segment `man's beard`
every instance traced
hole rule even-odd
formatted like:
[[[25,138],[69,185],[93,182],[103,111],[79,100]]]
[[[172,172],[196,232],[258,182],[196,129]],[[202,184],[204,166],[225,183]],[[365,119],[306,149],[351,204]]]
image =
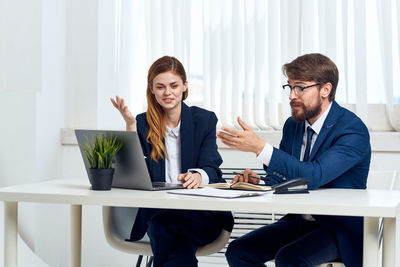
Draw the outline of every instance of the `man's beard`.
[[[303,104],[305,103],[295,103],[297,104],[301,104],[303,113],[299,113],[300,109],[299,111],[295,111],[292,107],[292,119],[297,122],[303,122],[306,120],[308,120],[315,117],[320,114],[322,107],[321,109],[322,104],[320,100],[319,99],[317,106],[313,108],[305,108],[307,107]],[[292,106],[293,101],[289,104]]]

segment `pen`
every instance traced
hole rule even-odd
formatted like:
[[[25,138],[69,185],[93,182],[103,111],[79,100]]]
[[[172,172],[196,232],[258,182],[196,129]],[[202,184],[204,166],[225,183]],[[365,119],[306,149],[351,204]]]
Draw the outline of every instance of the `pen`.
[[[253,178],[257,178],[261,179],[261,177],[259,176],[248,175],[248,177]],[[243,173],[236,172],[232,172],[234,173],[232,174],[239,175],[243,176]]]
[[[258,178],[266,182],[269,182],[270,180],[269,178],[261,176],[260,174],[260,176],[248,175],[248,177],[253,178]],[[243,174],[238,172],[233,172],[233,174],[238,175],[244,176],[243,175]],[[286,180],[286,179],[287,178],[283,179]]]

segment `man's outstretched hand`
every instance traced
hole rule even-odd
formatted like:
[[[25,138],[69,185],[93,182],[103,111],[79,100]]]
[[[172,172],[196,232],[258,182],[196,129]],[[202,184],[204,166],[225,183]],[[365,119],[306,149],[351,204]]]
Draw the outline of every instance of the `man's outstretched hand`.
[[[252,152],[259,156],[265,145],[265,141],[258,137],[256,133],[249,128],[251,127],[247,126],[238,116],[238,122],[243,130],[237,130],[225,127],[221,127],[223,131],[218,131],[217,134],[218,138],[220,138],[223,143],[235,149],[246,152]]]

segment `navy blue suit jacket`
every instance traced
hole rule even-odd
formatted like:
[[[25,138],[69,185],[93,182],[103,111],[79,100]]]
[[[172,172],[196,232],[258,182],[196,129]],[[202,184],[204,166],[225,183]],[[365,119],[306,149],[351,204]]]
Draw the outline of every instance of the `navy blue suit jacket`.
[[[182,102],[180,131],[181,143],[181,173],[185,173],[188,169],[197,168],[203,169],[208,175],[210,183],[226,182],[222,177],[222,173],[219,167],[222,161],[216,142],[216,126],[218,119],[214,113],[195,106],[189,107]],[[146,118],[146,114],[142,113],[136,117],[137,123],[137,130],[151,179],[155,182],[165,182],[165,160],[161,158],[158,162],[151,160],[151,146],[146,140],[149,127]],[[131,236],[131,240],[138,240],[142,238],[146,231],[147,227],[147,222],[152,215],[151,209],[140,209],[135,221]],[[231,231],[233,226],[233,219],[230,212],[212,212],[224,228]]]
[[[300,162],[300,155],[305,126],[305,122],[297,123],[291,117],[286,122],[283,129],[283,134],[279,149],[274,148],[273,154],[269,166],[264,167],[272,184],[281,182],[283,177],[290,179],[301,177],[307,178],[309,183],[309,189],[326,188],[336,188],[365,189],[369,169],[371,153],[369,133],[363,122],[353,113],[341,107],[333,100],[331,108],[313,147],[308,162]],[[363,218],[359,217],[333,216],[313,216],[323,227],[327,227],[335,232],[338,240],[340,254],[345,266],[362,266],[363,222]],[[297,219],[301,224],[301,216],[289,216],[285,219]]]
[[[214,113],[195,106],[189,107],[182,102],[180,133],[181,141],[181,173],[185,173],[188,169],[195,168],[201,168],[208,174],[210,183],[224,182],[221,171],[218,167],[222,164],[222,159],[217,149],[216,138],[216,124],[218,120]],[[161,159],[157,162],[153,161],[150,156],[152,147],[146,140],[149,127],[146,118],[146,113],[142,113],[137,116],[137,130],[143,151],[146,157],[146,161],[151,177],[154,182],[165,182],[165,160]]]

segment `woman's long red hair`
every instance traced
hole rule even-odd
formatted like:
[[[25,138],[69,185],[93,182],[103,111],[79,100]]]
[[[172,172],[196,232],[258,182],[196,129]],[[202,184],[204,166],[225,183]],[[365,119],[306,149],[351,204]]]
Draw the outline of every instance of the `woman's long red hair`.
[[[151,153],[151,159],[157,162],[159,159],[163,159],[166,155],[166,150],[163,141],[166,135],[166,124],[164,111],[161,106],[157,101],[151,90],[153,85],[153,81],[156,76],[162,73],[170,71],[181,77],[183,83],[187,82],[186,73],[183,66],[180,61],[173,57],[165,56],[155,61],[151,66],[148,72],[147,99],[148,109],[147,107],[146,117],[149,127],[148,134],[146,138],[146,141],[151,144],[152,148]],[[188,95],[188,90],[184,91],[182,100],[186,99]]]

